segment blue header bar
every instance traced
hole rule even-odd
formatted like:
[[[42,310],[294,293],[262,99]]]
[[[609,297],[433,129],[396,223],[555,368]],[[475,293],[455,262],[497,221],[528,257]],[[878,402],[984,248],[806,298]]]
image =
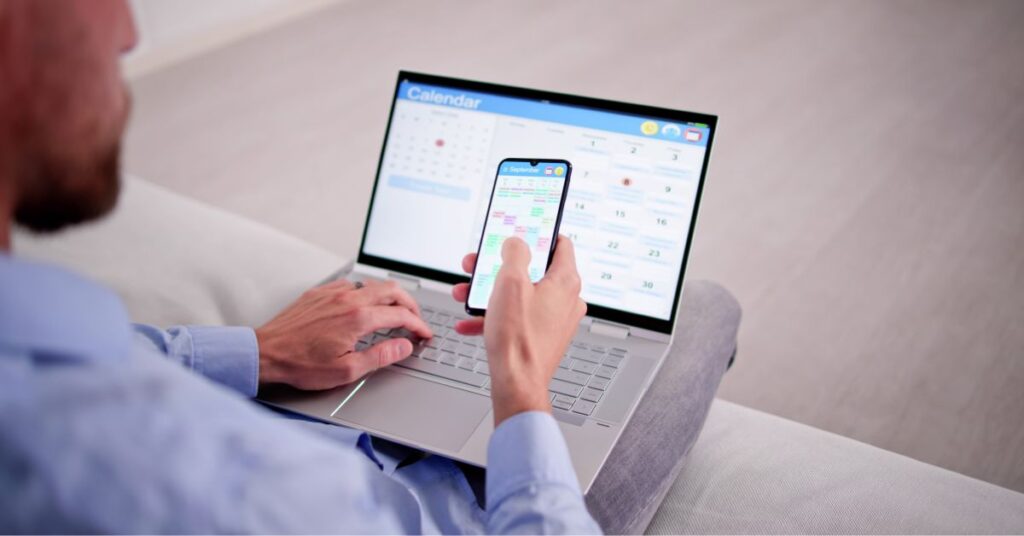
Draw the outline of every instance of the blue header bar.
[[[537,176],[564,177],[567,170],[566,164],[559,162],[548,162],[540,161],[536,166],[532,166],[529,162],[517,161],[511,162],[504,162],[500,167],[499,175],[514,176]]]
[[[485,112],[625,134],[701,147],[706,147],[710,128],[705,126],[678,124],[655,118],[649,119],[626,114],[613,113],[566,105],[553,104],[517,98],[402,81],[399,88],[399,99],[420,102],[461,109]]]

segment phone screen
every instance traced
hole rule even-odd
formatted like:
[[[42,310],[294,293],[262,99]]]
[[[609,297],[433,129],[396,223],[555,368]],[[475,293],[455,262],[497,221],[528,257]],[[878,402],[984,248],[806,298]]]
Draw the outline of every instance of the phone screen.
[[[572,166],[567,161],[506,159],[499,164],[481,239],[467,303],[469,312],[478,314],[485,310],[493,289],[494,281],[502,262],[501,252],[504,241],[513,236],[523,239],[530,248],[531,258],[528,270],[531,281],[538,282],[546,271],[554,246]]]

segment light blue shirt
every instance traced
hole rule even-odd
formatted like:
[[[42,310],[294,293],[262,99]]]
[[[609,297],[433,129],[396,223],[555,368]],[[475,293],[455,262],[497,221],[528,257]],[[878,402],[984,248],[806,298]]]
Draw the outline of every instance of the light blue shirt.
[[[131,326],[121,302],[108,290],[56,267],[0,256],[0,532],[127,532],[414,533],[418,532],[563,533],[596,533],[600,530],[585,508],[564,440],[552,416],[534,411],[509,418],[495,430],[488,449],[487,510],[478,506],[463,474],[451,460],[435,456],[398,468],[398,460],[374,449],[367,435],[344,427],[285,419],[251,401],[258,385],[258,348],[250,328],[179,327],[164,331],[148,326]]]

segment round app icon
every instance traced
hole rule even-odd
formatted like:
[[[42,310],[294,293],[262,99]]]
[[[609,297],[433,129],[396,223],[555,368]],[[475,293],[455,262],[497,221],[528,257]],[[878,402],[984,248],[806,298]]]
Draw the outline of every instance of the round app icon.
[[[555,175],[559,176],[563,175],[565,171],[564,167],[560,166],[557,166],[554,171]]]
[[[641,124],[641,132],[645,135],[651,136],[657,134],[659,130],[659,125],[654,121],[646,121]]]

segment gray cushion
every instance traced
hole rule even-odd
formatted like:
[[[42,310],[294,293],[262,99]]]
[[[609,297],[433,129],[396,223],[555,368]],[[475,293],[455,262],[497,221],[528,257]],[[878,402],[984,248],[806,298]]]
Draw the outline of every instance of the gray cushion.
[[[650,522],[686,461],[686,456],[699,435],[723,374],[736,348],[736,339],[742,310],[735,298],[721,286],[709,281],[688,281],[684,290],[672,345],[664,362],[603,466],[587,496],[587,505],[606,533],[641,533]]]

